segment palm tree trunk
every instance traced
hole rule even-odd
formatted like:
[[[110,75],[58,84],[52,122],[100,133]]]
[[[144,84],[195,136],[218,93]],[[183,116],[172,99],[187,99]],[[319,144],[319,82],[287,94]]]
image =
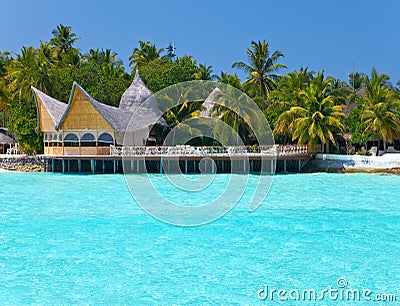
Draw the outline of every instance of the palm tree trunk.
[[[377,150],[376,155],[377,156],[379,156],[380,142],[380,137],[378,136]]]
[[[385,137],[383,137],[383,145],[384,153],[387,153],[387,143]]]

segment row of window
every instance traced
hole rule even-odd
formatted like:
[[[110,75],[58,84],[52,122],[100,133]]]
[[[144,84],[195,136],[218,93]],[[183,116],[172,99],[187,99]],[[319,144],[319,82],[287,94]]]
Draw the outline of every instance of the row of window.
[[[86,133],[79,139],[77,135],[73,133],[68,133],[64,138],[64,142],[75,142],[79,143],[79,141],[82,142],[96,142],[96,139],[94,135],[90,133]],[[108,133],[102,133],[98,138],[98,142],[113,144],[114,142],[113,137]],[[62,136],[61,134],[57,136],[57,134],[52,135],[50,134],[45,134],[44,139],[45,142],[62,142]]]

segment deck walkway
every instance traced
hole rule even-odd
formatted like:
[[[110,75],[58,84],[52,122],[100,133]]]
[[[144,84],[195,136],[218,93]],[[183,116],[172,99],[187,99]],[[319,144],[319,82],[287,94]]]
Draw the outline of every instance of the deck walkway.
[[[319,150],[310,153],[307,146],[283,146],[279,145],[259,147],[246,147],[242,146],[232,147],[198,147],[183,146],[135,147],[111,147],[111,155],[43,155],[46,167],[45,171],[74,172],[111,173],[120,173],[124,170],[133,173],[143,173],[147,172],[160,173],[164,171],[172,171],[171,168],[184,173],[196,173],[205,171],[213,173],[218,172],[261,172],[259,171],[274,173],[277,166],[277,162],[282,161],[283,171],[287,171],[288,162],[297,162],[296,171],[300,172],[306,163],[315,157]],[[266,165],[267,169],[260,169]]]

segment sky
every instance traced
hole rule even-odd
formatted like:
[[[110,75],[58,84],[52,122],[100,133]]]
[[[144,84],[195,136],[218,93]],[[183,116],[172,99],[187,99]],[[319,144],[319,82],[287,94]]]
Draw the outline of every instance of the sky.
[[[219,74],[221,70],[230,73],[237,72],[241,79],[245,79],[246,75],[231,67],[232,63],[239,61],[246,61],[246,49],[250,47],[250,42],[265,39],[270,43],[271,52],[278,50],[284,53],[285,57],[280,61],[289,68],[281,71],[282,74],[304,67],[314,71],[324,70],[327,75],[346,80],[353,70],[369,74],[373,68],[390,76],[393,84],[400,80],[400,20],[399,16],[400,0],[333,0],[329,1],[319,0],[211,1],[207,0],[195,1],[152,1],[148,0],[136,1],[105,1],[99,0],[37,1],[0,0],[1,13],[0,24],[0,50],[19,52],[22,46],[38,46],[41,41],[51,40],[51,31],[61,24],[72,27],[73,32],[82,39],[75,44],[84,53],[93,48],[112,49],[124,63],[130,73],[128,58],[140,40],[149,40],[159,48],[164,48],[171,42],[175,43],[177,56],[191,55],[200,63],[212,65],[215,74]]]

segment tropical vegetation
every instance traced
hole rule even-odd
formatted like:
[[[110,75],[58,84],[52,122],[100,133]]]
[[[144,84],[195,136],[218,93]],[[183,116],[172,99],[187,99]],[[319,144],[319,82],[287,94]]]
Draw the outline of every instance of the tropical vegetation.
[[[71,27],[60,24],[52,32],[48,41],[41,41],[38,47],[22,46],[19,52],[0,51],[0,126],[8,127],[10,133],[17,138],[23,150],[41,152],[42,136],[35,131],[37,113],[31,90],[33,86],[61,101],[67,102],[73,81],[78,82],[94,98],[104,103],[117,106],[120,98],[138,69],[145,84],[154,92],[181,82],[195,80],[210,80],[230,85],[245,93],[255,101],[268,120],[277,143],[307,145],[312,149],[320,147],[326,152],[345,152],[352,147],[359,148],[375,145],[378,149],[377,154],[400,139],[400,80],[393,86],[388,76],[373,69],[370,75],[359,72],[350,73],[348,80],[341,80],[325,75],[324,71],[314,72],[303,66],[298,70],[287,72],[283,52],[273,50],[266,40],[252,41],[243,54],[243,58],[232,64],[234,71],[214,73],[212,65],[201,64],[188,53],[177,57],[173,43],[161,49],[149,41],[140,41],[133,48],[128,60],[129,71],[116,52],[110,49],[92,48],[86,54],[76,47],[80,39]],[[241,118],[221,104],[213,109],[213,114],[234,128],[246,144],[253,145],[256,141],[247,123],[252,117],[251,112]],[[184,120],[200,115],[202,101],[187,101],[178,107],[174,107],[163,115],[172,128]],[[236,71],[246,77],[242,83]]]

